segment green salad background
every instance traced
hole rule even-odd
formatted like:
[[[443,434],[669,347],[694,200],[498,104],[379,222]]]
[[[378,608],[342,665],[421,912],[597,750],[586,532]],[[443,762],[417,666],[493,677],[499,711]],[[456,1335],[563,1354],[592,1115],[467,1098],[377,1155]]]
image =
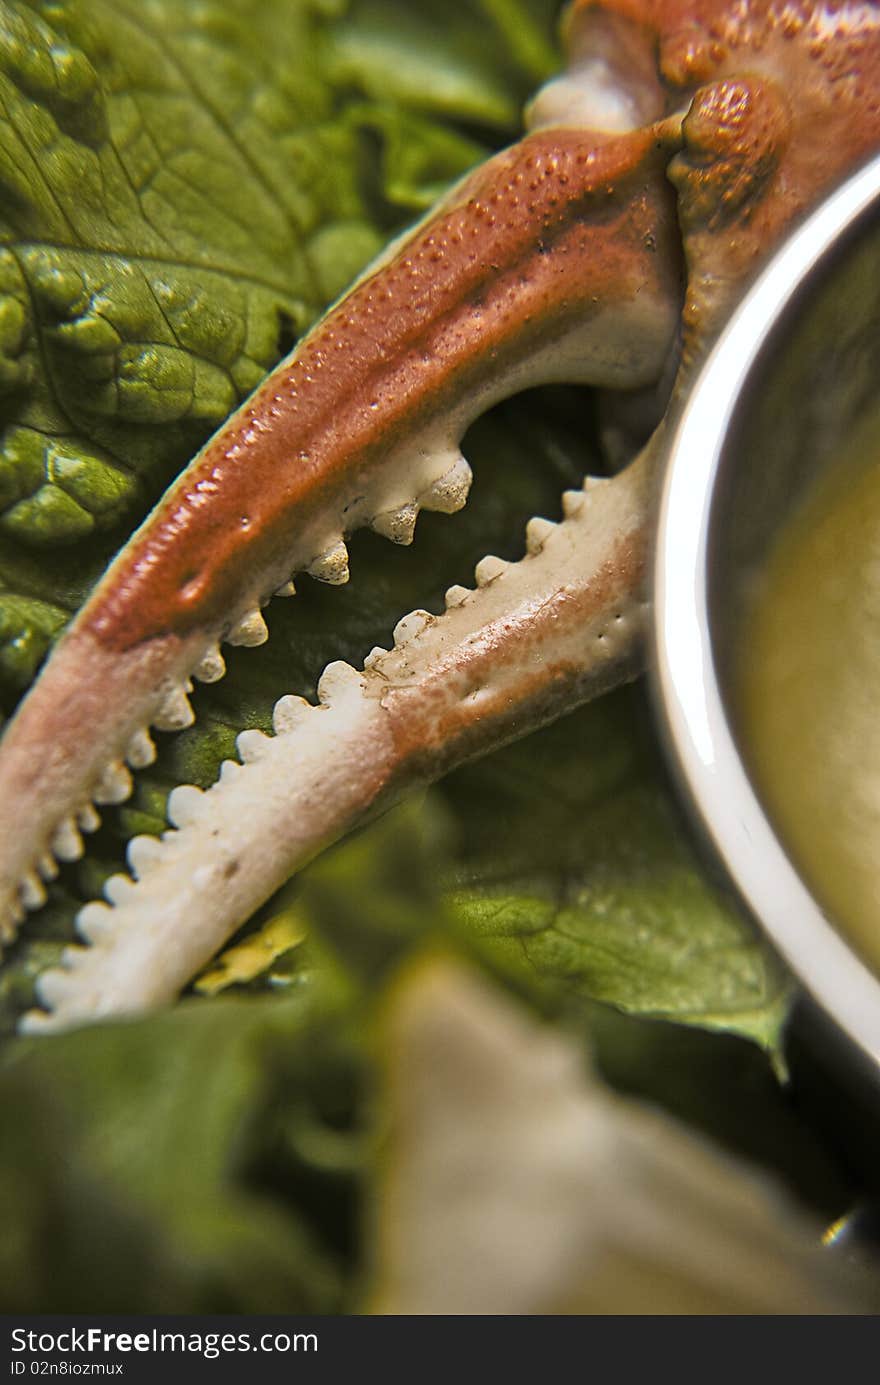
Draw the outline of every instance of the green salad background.
[[[328,854],[280,892],[172,1012],[39,1041],[15,1038],[15,1020],[32,1002],[33,978],[71,939],[74,910],[120,865],[128,836],[163,829],[165,794],[178,781],[210,784],[244,726],[269,726],[272,704],[285,691],[309,696],[331,657],[359,663],[410,608],[442,609],[442,594],[488,552],[519,558],[530,515],[559,516],[561,492],[597,466],[594,405],[587,391],[555,389],[519,397],[479,422],[464,443],[476,476],[471,502],[459,517],[422,516],[411,550],[366,533],[351,541],[352,583],[340,591],[302,580],[297,599],[270,607],[268,645],[230,654],[228,678],[196,693],[197,725],[163,744],[128,805],[109,812],[84,861],[65,870],[0,971],[0,1225],[0,1311],[354,1312],[371,1294],[371,1203],[383,1139],[382,1012],[401,967],[437,948],[466,959],[585,1049],[616,1088],[644,1096],[769,1169],[826,1224],[871,1194],[865,1126],[855,1140],[828,1116],[812,1057],[784,1040],[793,992],[782,966],[712,882],[699,861],[664,774],[642,688],[628,688],[444,781]],[[6,717],[89,587],[174,474],[391,236],[430,206],[452,179],[518,134],[522,102],[559,64],[554,0],[0,0],[0,692]]]

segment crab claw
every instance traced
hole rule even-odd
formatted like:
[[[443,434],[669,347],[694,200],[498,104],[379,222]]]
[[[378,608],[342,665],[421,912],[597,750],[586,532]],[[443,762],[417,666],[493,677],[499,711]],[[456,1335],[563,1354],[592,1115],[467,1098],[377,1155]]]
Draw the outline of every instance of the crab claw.
[[[94,802],[119,802],[152,752],[148,728],[186,725],[190,679],[222,676],[221,641],[257,645],[267,636],[260,608],[302,568],[331,584],[347,580],[346,534],[367,523],[396,543],[411,541],[420,508],[453,512],[465,502],[471,472],[458,449],[468,423],[497,400],[527,386],[563,381],[631,391],[665,382],[677,352],[685,254],[688,267],[678,397],[732,305],[788,225],[880,143],[880,11],[876,5],[770,4],[763,0],[574,0],[566,27],[569,71],[540,91],[527,112],[530,134],[467,178],[431,216],[380,259],[203,450],[109,570],[8,729],[0,760],[0,936],[11,936],[25,908],[39,907],[55,863],[81,851],[80,832],[96,825]],[[550,718],[633,670],[645,611],[641,584],[651,527],[652,477],[664,445],[662,423],[639,462],[612,480],[564,497],[564,522],[531,521],[521,563],[483,558],[472,590],[452,588],[441,618],[414,611],[398,624],[393,651],[374,651],[361,671],[332,663],[321,680],[317,708],[285,697],[276,709],[274,738],[247,732],[213,790],[180,787],[169,800],[173,829],[161,842],[137,838],[128,851],[131,873],[108,881],[105,902],[86,906],[78,926],[91,947],[69,949],[62,967],[43,976],[31,1029],[61,1027],[93,1016],[141,1009],[166,1001],[292,869],[405,789]]]
[[[79,832],[95,825],[94,803],[121,801],[131,787],[128,769],[150,758],[149,727],[180,728],[193,718],[187,698],[193,676],[212,680],[223,673],[220,643],[258,644],[268,635],[260,608],[301,569],[331,584],[348,580],[345,534],[369,523],[397,542],[409,542],[419,509],[453,512],[465,503],[471,473],[459,450],[469,422],[499,399],[530,385],[566,380],[631,389],[658,379],[675,338],[681,291],[673,196],[664,174],[679,126],[661,123],[621,136],[585,135],[579,128],[540,128],[472,174],[435,213],[373,267],[209,442],[118,557],[64,637],[6,732],[0,756],[0,938],[11,938],[25,908],[40,904],[39,867],[81,851]]]
[[[226,761],[219,780],[208,792],[182,785],[168,799],[173,828],[161,839],[138,837],[129,844],[129,875],[114,875],[105,886],[106,900],[91,903],[79,913],[78,929],[89,946],[67,948],[61,967],[43,974],[36,990],[46,1011],[32,1011],[23,1021],[24,1030],[42,1034],[101,1017],[143,1011],[169,1002],[236,929],[296,868],[413,785],[432,780],[456,764],[544,722],[637,672],[647,606],[642,594],[651,483],[647,457],[622,474],[566,493],[562,522],[530,521],[524,559],[514,564],[487,557],[477,565],[474,589],[450,588],[444,615],[414,611],[397,623],[393,650],[375,650],[361,671],[342,663],[329,664],[318,685],[319,704],[284,696],[274,709],[274,736],[248,730],[238,737],[238,761]]]

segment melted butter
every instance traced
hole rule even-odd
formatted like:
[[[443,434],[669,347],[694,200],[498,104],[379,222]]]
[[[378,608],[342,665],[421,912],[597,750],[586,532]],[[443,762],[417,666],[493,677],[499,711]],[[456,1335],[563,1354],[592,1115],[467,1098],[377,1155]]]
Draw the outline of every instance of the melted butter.
[[[878,414],[856,439],[846,456],[813,489],[778,538],[744,623],[737,676],[741,733],[760,792],[795,865],[829,916],[874,969],[880,972],[880,418]]]

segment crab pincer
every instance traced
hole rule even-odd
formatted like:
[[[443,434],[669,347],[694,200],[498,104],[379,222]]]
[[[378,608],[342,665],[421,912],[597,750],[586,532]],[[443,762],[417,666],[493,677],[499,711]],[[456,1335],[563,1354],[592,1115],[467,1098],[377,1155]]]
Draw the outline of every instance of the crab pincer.
[[[42,875],[82,850],[80,830],[95,824],[94,803],[121,801],[130,787],[129,771],[151,757],[150,728],[186,725],[190,679],[222,676],[221,643],[256,644],[267,638],[261,608],[301,570],[331,583],[347,580],[346,534],[367,524],[396,542],[410,542],[420,508],[452,513],[465,503],[471,473],[459,447],[468,424],[493,403],[528,386],[563,381],[614,391],[653,386],[668,378],[684,342],[676,398],[732,304],[788,223],[880,142],[880,116],[868,93],[880,59],[876,6],[851,12],[814,5],[626,0],[600,6],[578,0],[566,25],[569,68],[530,104],[525,138],[475,171],[428,217],[375,264],[203,449],[119,556],[60,643],[7,732],[0,756],[0,933],[11,937],[25,908],[40,904]],[[115,876],[78,922],[89,947],[68,949],[63,967],[43,976],[29,1028],[48,1028],[165,1003],[294,868],[402,792],[575,706],[638,668],[655,467],[663,449],[662,424],[642,456],[621,474],[566,494],[560,524],[532,520],[519,564],[487,557],[477,566],[475,590],[452,588],[441,616],[416,611],[399,622],[392,651],[375,650],[361,671],[331,663],[320,681],[318,706],[283,697],[275,710],[275,736],[246,731],[212,790],[179,787],[168,802],[174,828],[161,840],[136,838],[129,848],[130,875]],[[824,119],[840,130],[833,152],[814,153]]]

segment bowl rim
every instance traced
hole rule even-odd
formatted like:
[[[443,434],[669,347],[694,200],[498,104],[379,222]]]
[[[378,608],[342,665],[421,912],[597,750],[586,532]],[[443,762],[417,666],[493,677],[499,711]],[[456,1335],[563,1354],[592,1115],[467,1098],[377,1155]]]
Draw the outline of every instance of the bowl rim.
[[[880,212],[880,158],[875,158],[834,192],[783,244],[738,306],[700,372],[675,428],[662,481],[653,573],[654,597],[652,687],[666,744],[693,813],[742,900],[808,992],[880,1082],[880,980],[835,929],[810,892],[777,837],[746,772],[725,712],[713,657],[708,604],[708,551],[716,481],[729,428],[764,347],[782,317],[813,285],[850,234],[874,212]]]

